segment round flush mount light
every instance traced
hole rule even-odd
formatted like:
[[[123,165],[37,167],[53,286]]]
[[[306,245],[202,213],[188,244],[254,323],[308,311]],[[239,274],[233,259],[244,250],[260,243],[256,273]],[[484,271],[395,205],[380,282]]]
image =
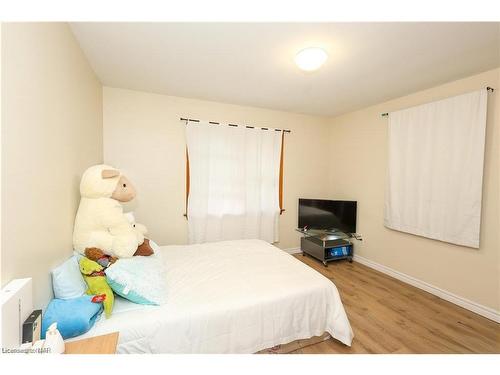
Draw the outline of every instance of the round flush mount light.
[[[297,53],[295,57],[295,62],[299,68],[305,71],[313,71],[318,69],[324,64],[328,57],[326,51],[321,48],[315,47],[309,47],[311,48],[306,48]]]

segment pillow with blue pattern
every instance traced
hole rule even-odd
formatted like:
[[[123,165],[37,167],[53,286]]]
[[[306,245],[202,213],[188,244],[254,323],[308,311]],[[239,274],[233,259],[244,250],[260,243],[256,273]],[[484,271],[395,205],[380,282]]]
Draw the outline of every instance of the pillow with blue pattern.
[[[129,258],[121,258],[105,270],[107,281],[113,291],[117,294],[135,303],[146,305],[160,305],[165,302],[167,289],[166,282],[165,268],[160,256],[157,252],[150,256],[136,256]],[[156,252],[157,247],[152,246]]]

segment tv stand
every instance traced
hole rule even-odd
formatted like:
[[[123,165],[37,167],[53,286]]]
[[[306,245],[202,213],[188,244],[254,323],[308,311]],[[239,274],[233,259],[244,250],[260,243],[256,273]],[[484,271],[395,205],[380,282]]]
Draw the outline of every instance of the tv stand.
[[[321,261],[326,268],[328,262],[345,259],[352,263],[353,253],[353,245],[350,238],[358,238],[353,235],[334,230],[330,231],[324,230],[305,230],[301,229],[295,229],[302,234],[301,243],[301,250],[303,255],[309,255],[316,259]]]

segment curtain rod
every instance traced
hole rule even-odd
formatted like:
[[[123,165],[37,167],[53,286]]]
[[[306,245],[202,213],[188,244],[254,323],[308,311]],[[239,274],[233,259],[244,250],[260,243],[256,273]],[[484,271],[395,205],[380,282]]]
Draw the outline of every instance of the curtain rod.
[[[489,92],[493,92],[496,90],[493,88],[488,86],[487,88],[486,86],[486,90]],[[384,117],[389,116],[389,113],[382,113],[381,116]]]
[[[186,125],[189,122],[200,122],[200,120],[196,119],[192,119],[180,117],[181,122],[182,121],[186,121]],[[247,128],[253,129],[255,128],[263,130],[270,130],[270,128],[249,126],[245,126]],[[273,129],[276,131],[282,131],[286,133],[291,133],[291,130],[285,129],[284,130],[280,129]],[[209,124],[220,125],[221,125],[221,123],[212,121],[208,121]],[[241,126],[243,126],[244,125],[233,124],[229,123],[228,126],[236,127]]]

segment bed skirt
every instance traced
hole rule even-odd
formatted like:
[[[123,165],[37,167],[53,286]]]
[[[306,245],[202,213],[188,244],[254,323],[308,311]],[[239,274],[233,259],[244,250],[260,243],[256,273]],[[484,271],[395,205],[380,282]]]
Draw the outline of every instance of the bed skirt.
[[[263,349],[255,354],[287,354],[299,349],[301,349],[327,340],[331,338],[330,334],[326,333],[320,336],[315,336],[308,339],[302,339],[293,341],[289,343],[275,346],[271,348]]]

